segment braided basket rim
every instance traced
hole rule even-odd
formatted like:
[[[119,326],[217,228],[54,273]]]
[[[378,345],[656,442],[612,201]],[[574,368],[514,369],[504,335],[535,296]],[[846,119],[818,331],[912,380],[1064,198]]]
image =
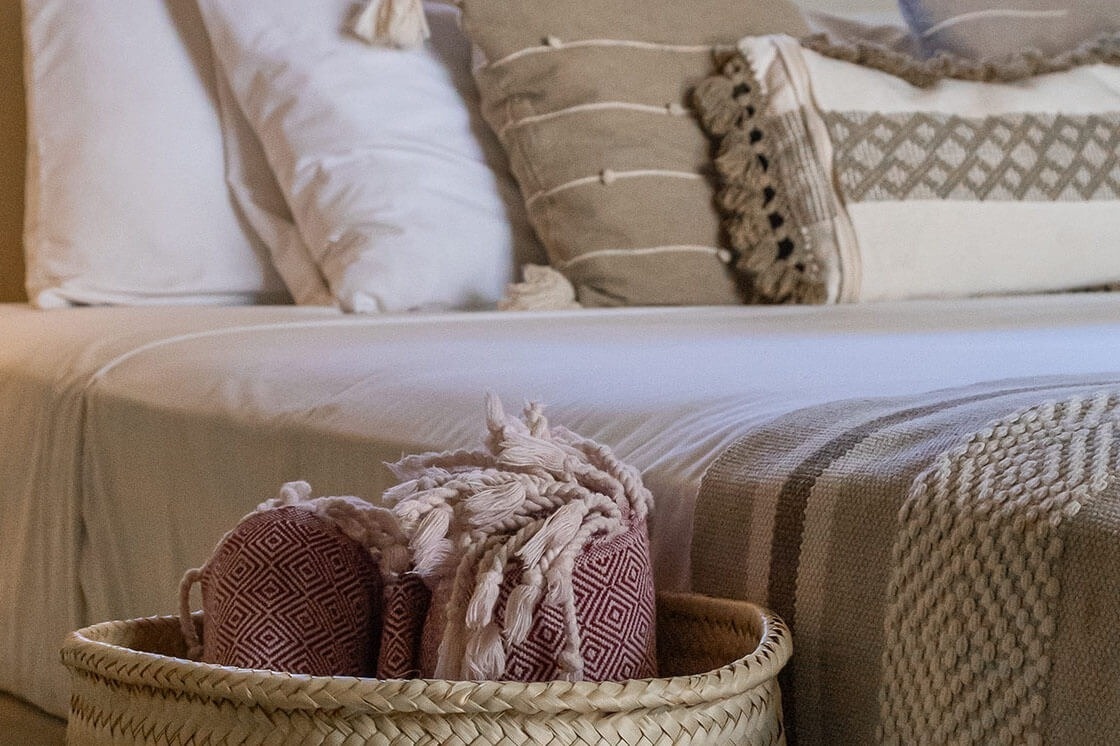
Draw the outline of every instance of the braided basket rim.
[[[62,662],[72,671],[119,684],[144,687],[166,693],[219,700],[275,710],[345,709],[371,714],[411,712],[438,714],[496,713],[514,711],[529,714],[554,714],[568,712],[622,713],[649,708],[692,706],[739,696],[775,678],[792,653],[792,638],[786,625],[770,611],[749,602],[713,598],[694,594],[658,593],[659,613],[683,616],[722,625],[744,635],[752,628],[760,630],[758,645],[746,655],[714,670],[694,675],[601,682],[573,682],[453,681],[437,679],[383,679],[307,675],[216,665],[132,649],[113,642],[135,627],[178,628],[178,616],[157,616],[96,624],[70,633],[61,650]]]

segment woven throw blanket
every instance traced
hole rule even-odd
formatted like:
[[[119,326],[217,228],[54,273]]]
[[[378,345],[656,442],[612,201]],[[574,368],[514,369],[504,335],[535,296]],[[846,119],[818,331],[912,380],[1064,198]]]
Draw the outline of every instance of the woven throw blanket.
[[[795,652],[782,684],[786,723],[791,740],[803,744],[828,743],[1109,743],[1120,733],[1120,646],[1115,641],[1120,612],[1120,491],[1116,480],[1120,445],[1120,374],[1076,379],[1054,378],[1007,381],[904,398],[839,402],[794,413],[747,433],[724,452],[705,476],[697,506],[693,550],[694,590],[762,603],[780,614],[793,630]]]

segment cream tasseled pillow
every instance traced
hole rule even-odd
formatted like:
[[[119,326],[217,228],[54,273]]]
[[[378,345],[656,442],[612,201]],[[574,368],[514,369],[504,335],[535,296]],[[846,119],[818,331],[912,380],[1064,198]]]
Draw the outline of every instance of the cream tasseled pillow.
[[[1054,291],[1103,286],[1120,281],[1120,126],[1120,67],[1116,66],[1117,38],[1085,47],[1077,53],[1045,59],[1023,58],[1018,66],[956,63],[938,75],[940,64],[907,63],[880,50],[855,64],[808,49],[788,36],[744,37],[737,55],[697,88],[696,105],[717,151],[714,163],[722,178],[719,199],[730,238],[742,256],[736,267],[762,299],[772,302],[852,302]],[[1002,83],[950,78],[956,77],[1000,77]]]

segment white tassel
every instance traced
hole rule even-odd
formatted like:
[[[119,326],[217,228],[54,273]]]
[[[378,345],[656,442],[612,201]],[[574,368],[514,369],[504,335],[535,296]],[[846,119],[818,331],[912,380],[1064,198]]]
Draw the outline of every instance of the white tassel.
[[[464,678],[477,681],[492,680],[498,679],[503,675],[506,665],[506,654],[497,625],[491,623],[473,635],[467,644],[464,669]]]
[[[548,266],[528,264],[523,267],[524,282],[508,284],[506,296],[498,304],[499,310],[521,311],[544,310],[565,310],[582,308],[577,301],[575,288],[564,275]]]
[[[352,32],[360,38],[372,44],[378,44],[400,48],[408,48],[420,46],[431,35],[421,0],[370,0],[359,13],[351,25]]]
[[[472,527],[481,528],[500,523],[509,517],[523,505],[526,499],[526,491],[523,485],[516,481],[510,481],[490,488],[483,489],[468,498],[464,503],[469,515],[469,522]]]
[[[483,628],[492,622],[494,608],[500,593],[503,577],[500,572],[487,572],[483,576],[474,591],[467,607],[465,618],[465,625],[467,629],[476,630]]]
[[[501,445],[501,452],[499,456],[499,464],[506,467],[523,468],[540,467],[554,474],[565,474],[569,454],[560,446],[553,442],[535,438],[527,434],[507,433]]]
[[[424,516],[410,542],[410,547],[413,554],[415,571],[422,576],[427,576],[440,566],[452,551],[452,543],[447,539],[452,515],[449,510],[433,509]]]
[[[500,433],[507,423],[507,418],[500,398],[492,392],[487,392],[485,399],[487,422],[488,429],[493,433],[497,434]]]
[[[505,633],[508,643],[515,646],[524,642],[530,633],[536,609],[541,596],[540,583],[544,581],[538,578],[535,584],[524,584],[516,586],[510,593],[505,609],[504,622]]]
[[[517,553],[526,568],[539,566],[545,553],[550,550],[557,551],[571,542],[581,528],[587,508],[583,503],[572,502],[562,506],[548,517],[541,528]]]

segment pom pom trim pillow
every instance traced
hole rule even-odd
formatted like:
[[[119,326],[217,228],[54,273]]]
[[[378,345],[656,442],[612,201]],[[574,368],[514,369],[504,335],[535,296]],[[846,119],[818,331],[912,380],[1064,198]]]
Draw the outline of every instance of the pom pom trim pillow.
[[[737,257],[736,267],[760,300],[775,302],[845,302],[1064,290],[1120,282],[1120,71],[1120,66],[1098,63],[1003,84],[943,79],[923,90],[892,74],[824,56],[785,36],[743,38],[737,55],[696,90],[696,102],[704,126],[719,147],[715,162],[723,182],[717,198]]]
[[[628,0],[597,0],[591,3],[551,0],[462,0],[464,28],[481,55],[476,77],[482,97],[483,113],[505,147],[532,221],[553,265],[574,285],[579,303],[586,306],[653,304],[728,304],[742,301],[719,240],[719,220],[712,207],[708,146],[687,104],[687,92],[709,72],[713,47],[732,44],[745,33],[806,32],[798,8],[784,0],[740,3],[733,0],[699,0],[687,3]]]

